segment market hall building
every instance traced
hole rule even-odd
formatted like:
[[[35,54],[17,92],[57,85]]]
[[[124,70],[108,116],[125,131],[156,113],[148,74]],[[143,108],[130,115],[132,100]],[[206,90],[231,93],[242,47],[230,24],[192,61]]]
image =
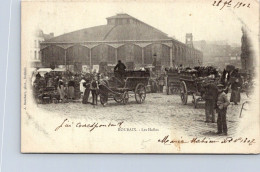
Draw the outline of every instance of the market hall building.
[[[140,69],[140,67],[144,67],[151,66],[154,62],[157,67],[171,67],[182,64],[185,66],[193,67],[202,64],[202,58],[203,54],[198,50],[194,49],[192,43],[192,34],[186,34],[186,44],[178,41],[170,37],[166,34],[155,28],[127,14],[117,14],[116,16],[108,17],[106,25],[97,26],[76,31],[64,34],[50,39],[41,43],[41,59],[43,67],[50,67],[51,65],[60,66],[66,66],[67,69],[71,69],[74,71],[80,71],[84,68],[92,69],[93,65],[98,65],[102,68],[104,66],[113,66],[120,60],[125,63],[128,69]]]

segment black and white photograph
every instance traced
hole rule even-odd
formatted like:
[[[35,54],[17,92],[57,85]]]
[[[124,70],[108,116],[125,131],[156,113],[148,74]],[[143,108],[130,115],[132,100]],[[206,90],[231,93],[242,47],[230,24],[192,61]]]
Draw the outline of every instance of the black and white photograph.
[[[174,153],[255,154],[260,153],[259,74],[259,2],[252,0],[197,0],[123,1],[21,1],[21,152],[26,153]]]

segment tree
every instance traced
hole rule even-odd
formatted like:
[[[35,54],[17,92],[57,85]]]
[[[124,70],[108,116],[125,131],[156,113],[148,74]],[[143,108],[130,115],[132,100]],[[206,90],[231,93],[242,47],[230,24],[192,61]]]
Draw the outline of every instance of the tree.
[[[242,69],[247,70],[248,70],[252,69],[253,65],[253,61],[251,49],[251,45],[250,40],[248,36],[247,30],[243,27],[242,28],[242,32],[243,34],[241,40],[241,59]]]

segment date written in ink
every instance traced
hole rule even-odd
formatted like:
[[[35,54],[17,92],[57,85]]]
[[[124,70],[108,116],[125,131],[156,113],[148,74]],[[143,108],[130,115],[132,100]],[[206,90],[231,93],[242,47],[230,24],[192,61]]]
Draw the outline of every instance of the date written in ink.
[[[212,5],[216,7],[220,7],[220,11],[221,10],[226,7],[237,8],[250,8],[250,3],[238,2],[234,2],[231,0],[223,1],[225,0],[215,0]]]

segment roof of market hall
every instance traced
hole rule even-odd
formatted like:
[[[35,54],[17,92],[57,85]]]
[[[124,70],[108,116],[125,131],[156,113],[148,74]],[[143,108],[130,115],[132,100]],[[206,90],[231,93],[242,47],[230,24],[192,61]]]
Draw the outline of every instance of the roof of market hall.
[[[143,40],[147,41],[152,40],[173,40],[173,38],[167,36],[167,34],[131,16],[127,14],[123,13],[124,14],[119,14],[107,18],[107,25],[102,25],[83,29],[75,31],[51,38],[43,43],[56,43],[87,42],[112,41],[110,42],[121,41],[128,41],[126,40],[132,41],[134,40],[139,41]],[[122,22],[115,22],[117,20]],[[109,22],[113,20],[114,22]]]

